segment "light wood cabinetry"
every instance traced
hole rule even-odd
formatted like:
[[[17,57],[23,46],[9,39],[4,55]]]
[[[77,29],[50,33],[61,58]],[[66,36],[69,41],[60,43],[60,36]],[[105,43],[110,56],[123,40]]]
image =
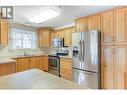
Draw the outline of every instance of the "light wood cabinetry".
[[[126,29],[127,25],[127,22],[126,24],[127,20],[127,8],[120,8],[122,9],[118,9],[114,11],[114,45],[127,45],[127,27]]]
[[[10,74],[15,73],[15,63],[2,63],[4,64],[0,64],[0,76],[6,75]]]
[[[29,57],[30,66],[31,70],[33,68],[36,68],[36,57],[31,57],[30,59]]]
[[[96,30],[100,31],[100,13],[94,15],[88,16],[88,26],[89,30]]]
[[[48,58],[49,57],[45,56],[40,57],[42,56],[38,57],[37,57],[36,61],[37,59],[37,65],[36,63],[37,68],[44,71],[48,71],[49,68],[48,65],[49,67]]]
[[[105,12],[101,14],[101,35],[102,33],[101,38],[101,44],[104,45],[127,45],[127,28],[126,30],[127,24],[126,25],[127,14],[126,16],[127,12],[127,8],[122,8],[118,9]]]
[[[127,64],[127,46],[115,46],[114,49],[114,88],[117,89],[123,89],[127,88],[126,81],[127,83],[126,79],[127,80],[126,76],[127,72],[127,68],[126,70]]]
[[[72,60],[71,59],[61,58],[60,59],[60,73],[61,77],[69,80],[72,80]]]
[[[47,29],[43,28],[45,29],[39,29],[38,32],[38,40],[39,46],[48,47],[50,46],[50,34],[49,36],[51,29]]]
[[[113,87],[113,53],[112,55],[113,51],[113,46],[104,46],[103,48],[102,46],[101,55],[101,88],[107,88],[112,89]]]
[[[64,30],[65,32],[64,33],[65,37],[64,38],[64,42],[65,46],[70,46],[72,43],[72,34],[74,27],[69,27],[71,28],[68,28]]]
[[[114,29],[113,24],[113,11],[111,10],[112,11],[105,12],[101,14],[101,44],[104,45],[113,45],[113,27]]]
[[[75,20],[76,33],[77,32],[84,32],[88,30],[88,18],[86,17],[78,19]]]
[[[126,79],[127,69],[126,71],[127,62],[126,64],[127,58],[126,60],[127,56],[127,46],[103,46],[102,49],[101,55],[102,59],[101,62],[102,60],[101,64],[102,62],[101,67],[102,65],[101,70],[101,74],[102,78],[100,79],[102,79],[101,83],[102,81],[101,85],[102,83],[102,88],[106,88],[111,89],[111,88],[118,89],[123,89],[127,87],[126,81],[127,77]]]
[[[9,26],[8,22],[2,19],[0,21],[0,44],[3,45],[7,45],[8,43],[8,32]]]
[[[30,69],[30,63],[29,58],[20,58],[16,60],[16,72],[19,72],[24,71]]]
[[[48,57],[46,56],[39,56],[35,57],[31,57],[21,58],[16,59],[16,72],[19,72],[31,69],[36,68],[37,68],[44,71],[48,71],[48,65],[49,67],[48,62]]]

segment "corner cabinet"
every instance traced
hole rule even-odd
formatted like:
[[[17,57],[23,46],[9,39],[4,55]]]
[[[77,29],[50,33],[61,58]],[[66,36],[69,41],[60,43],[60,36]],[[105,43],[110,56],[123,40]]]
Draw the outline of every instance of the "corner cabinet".
[[[9,23],[5,20],[1,19],[0,22],[0,44],[3,45],[7,45],[8,43],[8,37]]]
[[[50,46],[50,33],[51,29],[43,28],[45,29],[42,28],[40,29],[38,29],[38,42],[39,46],[48,47]]]

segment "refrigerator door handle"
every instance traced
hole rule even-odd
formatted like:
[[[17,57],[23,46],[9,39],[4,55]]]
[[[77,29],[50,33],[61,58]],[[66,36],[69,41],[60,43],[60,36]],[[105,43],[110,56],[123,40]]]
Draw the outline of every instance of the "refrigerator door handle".
[[[82,52],[83,52],[82,54],[83,56],[82,57],[84,63],[85,50],[85,48],[84,39],[83,41],[83,45]]]
[[[82,46],[81,41],[80,39],[79,46],[80,47],[79,50],[80,48],[79,52],[80,50],[79,57],[79,61],[81,62],[82,61],[81,56],[82,58]],[[81,67],[81,66],[80,65],[80,67]]]

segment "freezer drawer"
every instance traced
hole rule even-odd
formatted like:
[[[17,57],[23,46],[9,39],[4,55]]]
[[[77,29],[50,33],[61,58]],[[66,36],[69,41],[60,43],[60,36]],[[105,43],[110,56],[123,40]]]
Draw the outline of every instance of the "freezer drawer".
[[[73,70],[73,81],[85,87],[91,88],[94,89],[98,89],[99,85],[98,87],[98,73],[93,73],[80,70],[74,69]]]

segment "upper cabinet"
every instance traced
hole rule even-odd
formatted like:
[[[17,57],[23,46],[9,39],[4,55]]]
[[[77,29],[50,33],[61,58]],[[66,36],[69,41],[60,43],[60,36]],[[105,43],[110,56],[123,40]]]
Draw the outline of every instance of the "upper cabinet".
[[[72,43],[72,36],[73,28],[75,27],[70,27],[72,28],[68,28],[64,30],[64,36],[65,34],[64,41],[64,45],[66,46],[70,46]]]
[[[39,46],[49,47],[50,45],[50,34],[49,34],[51,30],[52,29],[43,28],[45,29],[38,29],[38,38],[39,42],[38,40]]]
[[[77,32],[84,32],[88,30],[88,18],[86,17],[78,19],[75,20],[76,33]]]
[[[127,45],[127,28],[126,30],[127,24],[126,25],[127,19],[127,8],[119,8],[121,9],[117,9],[105,12],[101,14],[101,35],[102,33],[101,38],[102,43],[100,44],[105,45]]]
[[[101,44],[104,45],[113,45],[113,11],[107,11],[109,12],[105,12],[101,14]]]
[[[125,8],[120,8],[122,9],[118,9],[114,11],[114,45],[127,45],[127,27],[126,29],[127,26],[127,22],[126,24],[127,20],[127,9]]]
[[[94,14],[96,15],[92,15],[88,17],[88,26],[89,30],[99,30],[100,32],[100,14]]]
[[[3,45],[7,45],[8,43],[8,35],[9,23],[6,21],[2,19],[0,21],[0,44]]]

